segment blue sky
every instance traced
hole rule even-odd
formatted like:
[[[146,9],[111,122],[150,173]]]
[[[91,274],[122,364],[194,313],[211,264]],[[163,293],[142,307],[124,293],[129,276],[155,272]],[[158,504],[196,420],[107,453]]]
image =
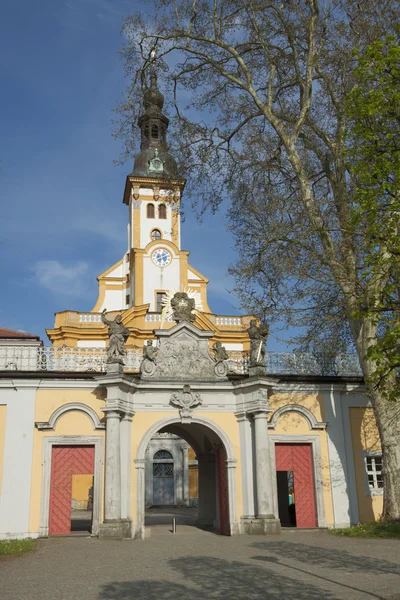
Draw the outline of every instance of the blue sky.
[[[15,0],[3,3],[0,19],[1,117],[0,152],[0,198],[1,202],[0,269],[2,285],[0,304],[0,326],[37,333],[48,343],[44,329],[54,326],[54,312],[68,309],[82,311],[91,310],[97,298],[96,276],[120,258],[126,250],[127,209],[122,200],[125,178],[132,168],[131,161],[119,168],[112,165],[120,151],[120,143],[112,139],[112,109],[116,106],[125,84],[118,52],[121,46],[121,14],[128,14],[139,8],[140,2],[122,0]],[[200,224],[187,206],[182,231],[182,248],[191,250],[190,263],[209,278],[209,305],[217,314],[240,314],[238,302],[229,291],[234,282],[226,276],[227,268],[235,259],[233,240],[226,231],[223,214],[207,215]],[[277,349],[282,346],[272,337],[268,349]]]

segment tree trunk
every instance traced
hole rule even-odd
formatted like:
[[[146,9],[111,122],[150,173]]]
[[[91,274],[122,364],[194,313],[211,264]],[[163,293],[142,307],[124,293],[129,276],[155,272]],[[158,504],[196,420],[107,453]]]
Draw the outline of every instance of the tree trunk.
[[[382,448],[383,468],[383,480],[384,490],[382,519],[386,521],[395,520],[400,520],[400,404],[398,400],[394,401],[386,400],[377,389],[369,390],[369,395],[371,399],[380,436]]]
[[[382,521],[400,520],[400,400],[387,400],[383,394],[384,390],[369,381],[375,370],[375,362],[365,356],[369,345],[375,343],[376,336],[372,334],[373,326],[365,320],[361,329],[363,335],[359,336],[356,344],[362,369],[366,383],[368,397],[370,398],[380,438],[382,450],[383,482],[383,506]],[[389,377],[384,384],[389,387],[392,383]],[[364,339],[360,345],[360,337]]]

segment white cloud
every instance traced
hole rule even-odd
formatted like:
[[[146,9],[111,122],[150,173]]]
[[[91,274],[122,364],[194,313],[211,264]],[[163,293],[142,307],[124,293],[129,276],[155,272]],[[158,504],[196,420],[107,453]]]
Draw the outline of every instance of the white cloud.
[[[88,262],[80,261],[67,265],[63,265],[57,260],[38,261],[33,267],[34,275],[39,284],[51,291],[58,294],[77,296],[83,296],[87,295],[88,289]]]

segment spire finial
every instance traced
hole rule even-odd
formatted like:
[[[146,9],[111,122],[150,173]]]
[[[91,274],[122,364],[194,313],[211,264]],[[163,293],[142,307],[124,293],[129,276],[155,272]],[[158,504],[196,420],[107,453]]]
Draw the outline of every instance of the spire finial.
[[[154,47],[150,52],[150,56],[152,60],[150,70],[150,88],[153,89],[157,89],[157,75],[155,67],[156,51]]]

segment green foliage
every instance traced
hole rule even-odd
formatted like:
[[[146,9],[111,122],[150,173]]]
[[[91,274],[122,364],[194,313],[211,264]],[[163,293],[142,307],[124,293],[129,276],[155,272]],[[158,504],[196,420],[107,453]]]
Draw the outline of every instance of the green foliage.
[[[36,544],[36,540],[29,538],[24,539],[18,539],[0,540],[0,556],[7,555],[13,555],[31,551],[35,550]]]
[[[359,316],[373,318],[379,327],[378,341],[368,350],[368,357],[375,361],[376,369],[371,381],[380,387],[384,396],[394,399],[398,396],[397,385],[387,385],[400,366],[400,237],[399,233],[400,219],[400,46],[395,36],[387,36],[382,40],[378,40],[356,55],[358,63],[354,73],[354,86],[347,98],[347,113],[349,120],[348,136],[350,147],[347,156],[350,176],[355,186],[353,214],[353,227],[364,249],[362,281],[369,283],[367,295],[361,296]]]
[[[381,522],[375,521],[364,523],[360,523],[352,527],[340,529],[333,529],[329,530],[332,534],[342,536],[368,538],[400,538],[400,522],[396,521]]]

